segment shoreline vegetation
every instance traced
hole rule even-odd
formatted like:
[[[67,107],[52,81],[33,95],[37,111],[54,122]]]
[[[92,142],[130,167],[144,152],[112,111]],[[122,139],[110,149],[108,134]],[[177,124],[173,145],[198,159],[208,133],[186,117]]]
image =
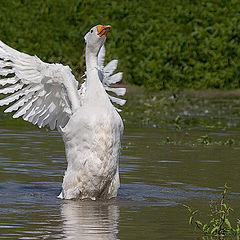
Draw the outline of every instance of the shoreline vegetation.
[[[220,131],[232,131],[240,128],[240,116],[239,112],[240,100],[240,89],[228,90],[216,89],[194,90],[190,89],[180,90],[170,90],[154,91],[128,84],[122,84],[119,86],[127,88],[127,93],[124,97],[127,101],[125,105],[121,107],[122,111],[120,114],[127,125],[131,125],[154,128],[171,129],[182,132],[182,133],[190,131],[192,129],[201,129],[207,132],[203,132],[203,136],[208,135],[207,131]],[[19,118],[20,119],[12,119],[12,114],[8,114],[2,113],[7,106],[2,106],[0,109],[0,119],[4,121],[9,120],[9,124],[14,125],[33,125]],[[215,141],[209,135],[207,138],[211,143]],[[4,96],[0,93],[0,99]],[[172,141],[168,141],[170,144]]]
[[[215,88],[220,89],[235,89],[240,87],[240,63],[239,59],[240,53],[240,5],[238,0],[204,0],[200,1],[192,0],[179,0],[167,1],[159,0],[139,1],[123,1],[69,0],[60,0],[56,1],[46,0],[33,1],[27,0],[9,0],[1,2],[0,21],[0,39],[12,47],[29,54],[39,56],[43,61],[52,62],[60,62],[70,66],[78,81],[85,70],[84,55],[84,35],[90,27],[98,24],[111,24],[112,28],[106,46],[107,50],[106,63],[112,59],[119,59],[119,66],[118,71],[124,71],[124,82],[144,87],[150,90],[199,89]]]

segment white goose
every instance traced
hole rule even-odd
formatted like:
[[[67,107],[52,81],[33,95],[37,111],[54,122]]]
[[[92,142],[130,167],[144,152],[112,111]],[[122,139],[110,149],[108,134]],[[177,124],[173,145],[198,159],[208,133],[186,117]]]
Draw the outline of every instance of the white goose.
[[[18,111],[12,116],[15,118],[22,116],[24,120],[37,124],[40,128],[48,124],[51,130],[56,127],[63,137],[68,165],[64,176],[60,198],[67,199],[80,198],[78,199],[90,198],[94,200],[98,198],[108,198],[116,197],[120,185],[119,176],[119,159],[121,142],[120,142],[123,131],[123,123],[121,118],[114,107],[111,101],[121,105],[126,101],[109,95],[105,91],[111,91],[118,95],[125,95],[125,88],[111,88],[107,85],[120,81],[122,77],[122,73],[111,75],[117,66],[117,60],[113,60],[105,67],[103,66],[105,54],[104,43],[106,39],[106,35],[111,26],[96,25],[85,35],[86,47],[86,79],[78,91],[78,83],[71,72],[70,67],[59,64],[51,64],[43,62],[36,56],[32,56],[16,51],[0,41],[0,73],[1,77],[0,84],[5,87],[0,90],[0,93],[11,94],[0,101],[0,106],[6,105],[15,102],[4,111],[7,112]]]

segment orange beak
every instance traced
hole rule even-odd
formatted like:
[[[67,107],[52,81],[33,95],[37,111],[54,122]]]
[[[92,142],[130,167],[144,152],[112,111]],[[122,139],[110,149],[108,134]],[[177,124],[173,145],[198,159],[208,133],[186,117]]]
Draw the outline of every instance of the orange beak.
[[[97,28],[97,33],[99,36],[100,37],[107,34],[111,27],[110,25],[104,25],[106,26],[100,25],[98,25]]]

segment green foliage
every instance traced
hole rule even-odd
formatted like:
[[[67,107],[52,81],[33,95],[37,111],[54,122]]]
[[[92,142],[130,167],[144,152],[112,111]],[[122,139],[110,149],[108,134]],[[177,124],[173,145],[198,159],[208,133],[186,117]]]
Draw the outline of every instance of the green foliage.
[[[177,116],[174,120],[174,124],[177,130],[181,130],[182,129],[180,125],[181,123],[181,117],[182,116],[178,115]]]
[[[238,240],[240,236],[240,224],[238,218],[237,220],[235,229],[229,218],[231,213],[233,210],[226,202],[226,197],[228,189],[227,185],[226,184],[223,191],[221,194],[222,196],[219,201],[215,202],[209,204],[210,214],[210,220],[206,223],[203,222],[197,219],[196,218],[197,215],[199,211],[198,210],[194,210],[188,206],[184,205],[187,209],[190,214],[189,221],[189,223],[201,232],[206,236],[211,236],[211,238],[203,238],[204,239],[223,239],[223,237],[230,236],[236,236]]]
[[[109,24],[113,25],[109,38],[107,56],[108,60],[117,57],[120,61],[120,70],[124,72],[125,81],[152,89],[199,88],[238,88],[240,84],[240,65],[239,61],[240,49],[240,19],[239,15],[240,9],[239,0],[204,0],[200,1],[192,0],[175,0],[123,1],[109,0],[105,1],[87,0],[9,0],[1,2],[0,13],[0,39],[13,47],[31,54],[37,54],[43,61],[60,62],[70,65],[78,77],[84,70],[84,43],[83,36],[91,26],[98,24]]]
[[[177,122],[182,131],[186,133],[192,129],[203,129],[207,130],[195,137],[194,143],[205,145],[197,140],[202,136],[206,135],[207,132],[217,131],[238,131],[240,127],[240,123],[239,119],[240,115],[239,110],[239,101],[240,93],[238,90],[234,91],[220,91],[216,90],[198,91],[189,91],[189,90],[181,92],[173,91],[161,91],[153,93],[148,91],[137,91],[130,89],[126,97],[127,98],[127,102],[121,114],[121,115],[126,122],[133,124],[139,124],[144,126],[159,127],[168,127],[176,129],[180,129],[176,125]],[[212,144],[228,145],[229,146],[236,144],[238,145],[239,141],[233,136],[229,137],[217,134],[209,135],[212,140]],[[231,138],[235,138],[233,139],[228,141]]]
[[[227,139],[224,144],[230,146],[234,145],[235,144],[235,140],[231,138],[229,139]]]
[[[219,145],[226,146],[232,146],[234,143],[236,146],[235,140],[231,138],[230,138],[226,140],[214,140],[205,135],[206,136],[201,136],[200,138],[196,139],[191,139],[187,138],[183,140],[177,141],[175,139],[171,139],[170,137],[163,138],[160,140],[159,145],[171,144],[172,145],[183,145],[190,146],[194,147],[202,145],[207,146],[221,146]],[[176,126],[176,130],[182,131],[183,129],[180,127],[182,126]],[[187,134],[185,133],[187,136],[188,134],[187,132]],[[238,143],[237,143],[238,145],[240,144]]]
[[[235,140],[231,138],[228,139],[224,141],[213,141],[213,139],[207,135],[202,135],[204,136],[200,136],[197,140],[197,142],[203,145],[209,146],[210,145],[220,145],[233,146],[231,145],[235,144]]]
[[[203,135],[205,136],[200,136],[202,137],[198,138],[198,142],[205,145],[211,145],[212,141],[212,139],[207,135]]]

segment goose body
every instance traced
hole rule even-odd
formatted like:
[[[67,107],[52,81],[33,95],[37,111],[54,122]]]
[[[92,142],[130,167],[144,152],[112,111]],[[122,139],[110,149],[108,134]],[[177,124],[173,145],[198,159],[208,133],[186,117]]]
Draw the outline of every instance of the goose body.
[[[66,198],[77,198],[80,194],[93,199],[96,197],[115,197],[120,184],[119,182],[118,163],[120,146],[121,146],[120,140],[123,127],[121,119],[115,109],[110,106],[99,106],[96,101],[96,105],[87,105],[73,115],[66,127],[63,130],[63,138],[65,143],[66,153],[68,161],[68,165],[63,182],[64,196]]]
[[[123,130],[123,124],[119,115],[106,95],[103,87],[101,86],[94,89],[88,88],[86,94],[86,98],[82,106],[72,117],[66,126],[63,130],[63,138],[65,143],[66,153],[68,161],[68,167],[63,181],[64,197],[69,198],[76,198],[80,194],[93,199],[96,197],[116,197],[119,186],[120,186],[118,168],[118,162],[120,151],[121,142],[120,141]],[[98,78],[97,70],[90,73],[95,77]]]
[[[11,95],[5,98],[0,100],[0,105],[7,105],[13,102],[15,103],[7,108],[5,112],[17,111],[12,117],[20,117],[41,127],[48,124],[52,130],[56,127],[61,134],[65,145],[66,158],[68,163],[62,186],[62,191],[58,198],[71,199],[79,199],[90,198],[94,200],[98,198],[108,198],[116,197],[120,185],[119,176],[119,161],[121,142],[121,138],[123,131],[123,123],[121,118],[111,101],[123,105],[125,101],[107,94],[106,90],[111,91],[119,95],[123,95],[126,89],[118,88],[110,88],[109,84],[117,82],[121,79],[121,73],[111,75],[115,69],[117,64],[115,59],[105,67],[103,65],[105,53],[104,44],[110,26],[105,26],[99,25],[94,27],[85,35],[86,47],[86,78],[80,89],[69,67],[58,64],[50,64],[42,62],[39,58],[30,56],[15,50],[0,42],[0,75],[7,77],[0,80],[0,85],[5,86],[0,91],[0,93],[11,93]],[[8,77],[8,74],[14,74],[14,77]]]

